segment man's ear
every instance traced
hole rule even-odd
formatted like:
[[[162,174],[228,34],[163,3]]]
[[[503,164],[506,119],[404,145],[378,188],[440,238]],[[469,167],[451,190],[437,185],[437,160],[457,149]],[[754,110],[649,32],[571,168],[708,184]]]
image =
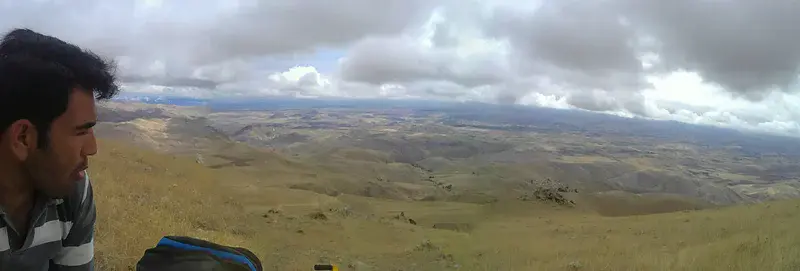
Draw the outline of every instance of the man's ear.
[[[24,119],[13,122],[6,131],[6,138],[8,141],[8,146],[16,158],[20,160],[26,160],[32,150],[37,148],[38,133],[36,128],[29,120]]]

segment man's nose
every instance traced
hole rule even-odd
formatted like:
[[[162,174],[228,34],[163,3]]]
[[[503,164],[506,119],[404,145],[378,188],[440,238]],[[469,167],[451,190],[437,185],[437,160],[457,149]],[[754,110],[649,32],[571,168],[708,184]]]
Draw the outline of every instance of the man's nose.
[[[92,129],[90,132],[89,130],[89,135],[87,138],[87,142],[85,142],[83,149],[83,153],[81,153],[85,156],[91,156],[96,154],[97,152],[97,144],[95,135]]]

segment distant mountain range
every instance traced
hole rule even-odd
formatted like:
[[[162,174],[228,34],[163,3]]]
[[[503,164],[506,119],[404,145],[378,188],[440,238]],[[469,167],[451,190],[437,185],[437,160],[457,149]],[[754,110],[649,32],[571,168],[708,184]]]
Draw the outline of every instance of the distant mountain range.
[[[569,110],[527,106],[499,105],[474,102],[449,102],[421,100],[369,99],[353,99],[327,98],[311,99],[288,97],[210,99],[142,94],[124,94],[115,99],[121,101],[133,101],[151,104],[166,104],[184,106],[205,106],[213,112],[230,111],[328,108],[387,109],[396,108],[413,109],[417,114],[446,113],[451,125],[468,125],[469,121],[498,124],[496,126],[483,128],[527,130],[558,130],[582,133],[588,136],[597,135],[609,135],[659,138],[675,142],[688,142],[708,147],[739,146],[745,154],[754,156],[774,154],[800,156],[800,138],[763,133],[747,132],[726,128],[703,125],[698,125],[666,120],[651,120],[639,118],[629,118],[606,114],[575,110]]]

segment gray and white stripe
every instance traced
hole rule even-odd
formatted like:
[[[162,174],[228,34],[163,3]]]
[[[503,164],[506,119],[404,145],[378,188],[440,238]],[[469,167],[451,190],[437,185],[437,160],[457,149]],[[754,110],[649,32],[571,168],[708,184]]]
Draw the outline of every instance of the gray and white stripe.
[[[94,226],[96,218],[96,213],[91,183],[86,173],[86,178],[77,185],[75,191],[70,196],[63,199],[47,199],[43,197],[38,197],[32,212],[35,218],[30,229],[25,229],[27,235],[24,240],[0,208],[0,270],[94,270]]]

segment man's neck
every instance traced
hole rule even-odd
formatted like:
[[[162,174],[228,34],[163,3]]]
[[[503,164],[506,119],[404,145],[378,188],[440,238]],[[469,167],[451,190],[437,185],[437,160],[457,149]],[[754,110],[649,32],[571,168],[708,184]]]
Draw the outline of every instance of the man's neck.
[[[25,226],[19,224],[25,224],[27,219],[27,215],[33,206],[35,195],[32,185],[25,179],[23,175],[17,172],[0,170],[0,207],[5,214],[13,221],[16,227]]]

